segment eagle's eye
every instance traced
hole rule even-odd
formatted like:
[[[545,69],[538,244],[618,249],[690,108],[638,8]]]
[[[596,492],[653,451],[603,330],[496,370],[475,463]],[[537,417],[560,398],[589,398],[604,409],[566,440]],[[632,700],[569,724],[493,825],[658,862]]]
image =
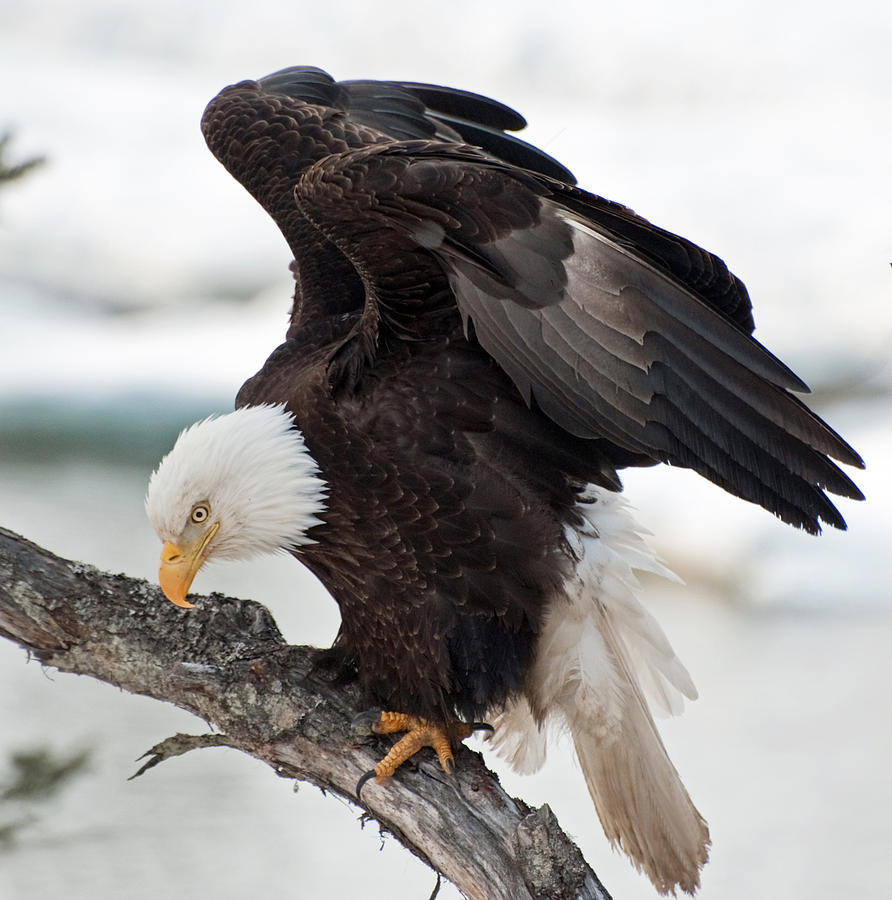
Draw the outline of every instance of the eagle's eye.
[[[190,518],[193,523],[200,524],[204,523],[208,518],[210,514],[210,510],[208,505],[203,503],[195,506],[191,511]]]

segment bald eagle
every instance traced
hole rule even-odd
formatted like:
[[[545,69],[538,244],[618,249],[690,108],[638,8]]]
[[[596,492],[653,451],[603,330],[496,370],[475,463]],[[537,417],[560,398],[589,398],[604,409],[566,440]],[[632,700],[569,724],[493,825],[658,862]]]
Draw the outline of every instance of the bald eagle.
[[[709,849],[708,831],[657,736],[649,702],[674,711],[697,691],[659,626],[639,602],[635,571],[661,569],[620,496],[619,468],[662,462],[691,468],[723,488],[812,533],[846,524],[826,493],[861,500],[859,489],[831,459],[862,468],[858,453],[793,395],[807,386],[755,340],[748,291],[719,258],[610,201],[580,189],[562,164],[506,132],[524,127],[522,116],[498,102],[467,92],[413,82],[336,81],[317,68],[296,67],[225,88],[206,108],[201,127],[212,153],[273,217],[291,249],[296,290],[285,340],[239,391],[233,413],[197,423],[184,432],[150,479],[147,512],[163,544],[160,581],[166,596],[182,607],[196,572],[207,560],[288,551],[316,574],[340,607],[341,626],[327,662],[356,680],[367,703],[382,709],[374,730],[407,733],[374,772],[381,781],[422,744],[432,746],[449,772],[452,747],[478,718],[493,723],[495,746],[522,772],[541,765],[548,731],[568,729],[605,833],[662,892],[694,891]]]

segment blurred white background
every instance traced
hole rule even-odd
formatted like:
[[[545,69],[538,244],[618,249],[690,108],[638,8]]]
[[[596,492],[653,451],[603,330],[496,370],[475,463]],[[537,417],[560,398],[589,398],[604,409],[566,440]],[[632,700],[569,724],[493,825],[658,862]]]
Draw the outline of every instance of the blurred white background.
[[[179,428],[205,414],[230,408],[237,389],[282,338],[291,291],[287,249],[272,223],[206,151],[197,125],[204,105],[223,85],[297,63],[320,65],[338,78],[379,77],[444,83],[488,94],[519,108],[531,124],[525,136],[567,164],[585,186],[720,254],[748,286],[756,308],[757,336],[813,386],[812,404],[865,456],[869,470],[856,476],[870,502],[841,506],[851,531],[809,539],[682,471],[630,472],[626,490],[669,565],[686,578],[686,589],[649,581],[650,604],[700,687],[701,699],[662,729],[672,757],[711,828],[714,846],[700,895],[704,899],[887,897],[892,894],[889,682],[892,676],[888,517],[890,416],[892,139],[892,6],[882,2],[586,2],[230,2],[187,0],[0,0],[0,128],[13,130],[12,158],[45,153],[48,164],[0,193],[0,520],[59,554],[154,579],[159,547],[141,511],[146,477]],[[358,823],[359,810],[304,785],[297,794],[261,764],[229,750],[205,751],[174,760],[129,784],[137,756],[174,731],[203,731],[205,724],[172,707],[42,668],[6,642],[0,644],[0,763],[14,749],[45,745],[60,751],[93,748],[91,767],[0,860],[0,899],[211,897],[228,900],[261,893],[286,897],[426,897],[435,877],[393,841]],[[494,761],[509,789],[533,804],[550,803],[616,900],[655,897],[649,883],[609,849],[566,747],[541,774],[521,780]],[[295,562],[286,560],[211,569],[195,585],[268,603],[292,642],[326,644],[338,627],[334,605]]]

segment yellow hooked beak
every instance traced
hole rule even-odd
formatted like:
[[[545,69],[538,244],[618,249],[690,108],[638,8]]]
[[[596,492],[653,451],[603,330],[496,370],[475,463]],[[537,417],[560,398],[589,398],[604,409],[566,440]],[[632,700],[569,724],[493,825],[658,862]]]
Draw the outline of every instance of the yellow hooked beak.
[[[177,606],[191,609],[194,605],[185,599],[195,576],[207,557],[207,548],[219,528],[219,523],[213,523],[201,537],[193,545],[182,548],[171,542],[165,542],[162,547],[159,571],[159,583],[166,597]]]

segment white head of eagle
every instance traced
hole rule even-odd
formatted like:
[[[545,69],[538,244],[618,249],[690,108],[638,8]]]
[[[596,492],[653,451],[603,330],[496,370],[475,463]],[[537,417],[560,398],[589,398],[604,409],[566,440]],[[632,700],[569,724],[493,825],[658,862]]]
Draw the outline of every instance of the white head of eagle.
[[[185,599],[197,571],[206,561],[216,559],[245,559],[279,551],[287,551],[312,542],[307,530],[320,523],[325,506],[326,486],[300,432],[283,405],[243,407],[225,415],[205,419],[184,430],[151,477],[145,501],[148,518],[163,543],[159,579],[166,596],[179,606],[192,606]]]

